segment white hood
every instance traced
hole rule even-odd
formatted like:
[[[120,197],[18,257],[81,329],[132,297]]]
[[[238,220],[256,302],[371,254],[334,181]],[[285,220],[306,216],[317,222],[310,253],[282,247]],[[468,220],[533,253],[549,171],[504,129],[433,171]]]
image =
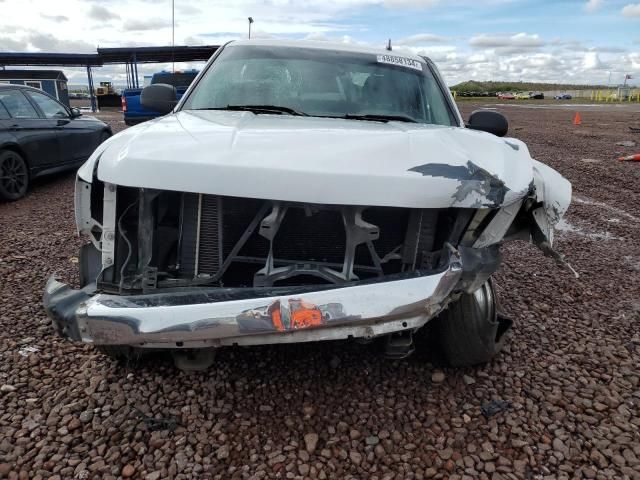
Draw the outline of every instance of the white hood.
[[[231,196],[326,204],[371,205],[421,208],[474,207],[508,205],[523,197],[533,181],[533,163],[525,144],[515,139],[502,139],[489,134],[463,128],[393,122],[378,122],[278,115],[256,115],[250,112],[208,111],[183,111],[126,130],[101,145],[79,172],[79,177],[90,183],[97,160],[99,180],[118,185]]]

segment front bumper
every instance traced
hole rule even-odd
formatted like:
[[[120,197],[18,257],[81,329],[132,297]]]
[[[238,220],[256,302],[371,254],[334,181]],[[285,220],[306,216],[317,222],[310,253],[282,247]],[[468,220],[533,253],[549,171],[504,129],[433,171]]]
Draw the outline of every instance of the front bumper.
[[[322,289],[305,287],[289,287],[253,289],[195,288],[174,292],[128,296],[93,293],[91,285],[82,290],[75,290],[53,278],[49,278],[44,296],[44,307],[59,333],[72,340],[103,345],[133,345],[153,348],[214,347],[228,345],[251,345],[374,337],[394,332],[419,328],[439,313],[457,292],[473,290],[480,285],[498,268],[500,258],[498,246],[481,249],[462,248],[451,251],[446,265],[440,273],[421,276],[416,271],[397,279]]]

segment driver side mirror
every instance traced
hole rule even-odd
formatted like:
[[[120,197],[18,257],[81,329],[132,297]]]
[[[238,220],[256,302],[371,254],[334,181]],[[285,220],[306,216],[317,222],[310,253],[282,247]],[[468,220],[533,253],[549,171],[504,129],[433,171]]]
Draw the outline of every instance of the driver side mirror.
[[[141,106],[146,109],[158,112],[162,114],[166,114],[171,112],[177,104],[177,93],[175,87],[171,85],[158,83],[145,87],[142,91],[140,99]]]
[[[82,112],[77,108],[73,107],[72,109],[71,107],[71,118],[77,118],[81,116],[82,116]]]
[[[495,111],[489,110],[475,110],[470,116],[466,127],[475,130],[491,133],[499,137],[502,137],[506,135],[508,131],[508,122],[505,116]]]

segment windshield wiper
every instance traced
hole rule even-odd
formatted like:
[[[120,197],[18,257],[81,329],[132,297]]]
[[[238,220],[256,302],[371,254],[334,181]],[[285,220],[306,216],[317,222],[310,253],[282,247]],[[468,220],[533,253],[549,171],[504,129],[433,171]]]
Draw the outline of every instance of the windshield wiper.
[[[355,120],[376,121],[387,122],[392,121],[396,121],[412,123],[419,123],[417,120],[411,117],[403,115],[396,115],[374,114],[365,114],[361,115],[355,114],[346,114],[343,116],[338,118],[350,119]]]
[[[281,114],[283,113],[298,116],[309,116],[307,114],[288,107],[273,105],[228,105],[225,107],[217,107],[201,108],[196,110],[217,110],[240,111],[250,111],[256,114]]]

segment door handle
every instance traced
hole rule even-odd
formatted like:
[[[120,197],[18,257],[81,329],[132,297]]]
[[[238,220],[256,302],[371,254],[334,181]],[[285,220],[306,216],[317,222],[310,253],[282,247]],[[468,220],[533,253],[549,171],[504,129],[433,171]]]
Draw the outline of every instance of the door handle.
[[[21,130],[25,127],[23,127],[18,124],[11,124],[9,127],[9,129],[13,131]]]

